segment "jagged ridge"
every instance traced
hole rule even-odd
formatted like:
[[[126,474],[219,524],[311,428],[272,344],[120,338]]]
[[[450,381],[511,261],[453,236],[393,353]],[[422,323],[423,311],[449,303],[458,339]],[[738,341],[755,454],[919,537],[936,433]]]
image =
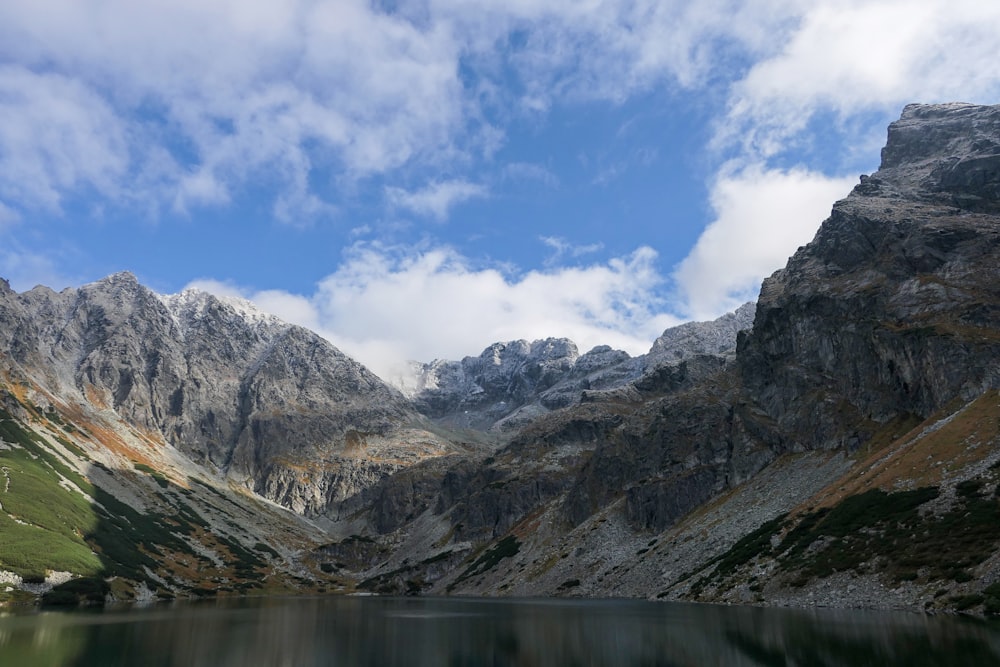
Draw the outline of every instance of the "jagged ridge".
[[[413,379],[404,382],[414,404],[423,414],[452,426],[499,431],[514,431],[550,411],[578,404],[588,392],[622,388],[646,375],[654,374],[665,365],[674,365],[698,355],[733,355],[738,332],[751,327],[755,310],[754,303],[749,303],[711,322],[692,322],[668,329],[653,343],[649,353],[633,358],[625,352],[600,345],[581,356],[575,343],[565,338],[552,338],[530,342],[523,340],[494,343],[477,357],[467,357],[459,361],[438,360],[413,366]]]
[[[317,514],[405,464],[447,451],[447,443],[418,428],[420,419],[401,394],[314,333],[263,314],[246,304],[232,304],[197,290],[162,298],[139,284],[133,275],[123,272],[81,288],[56,293],[41,286],[18,296],[7,288],[0,292],[0,326],[9,333],[10,371],[33,379],[41,388],[68,401],[110,409],[131,424],[158,435],[196,463],[221,472],[263,496],[305,514]],[[362,454],[368,446],[377,450],[379,456]]]

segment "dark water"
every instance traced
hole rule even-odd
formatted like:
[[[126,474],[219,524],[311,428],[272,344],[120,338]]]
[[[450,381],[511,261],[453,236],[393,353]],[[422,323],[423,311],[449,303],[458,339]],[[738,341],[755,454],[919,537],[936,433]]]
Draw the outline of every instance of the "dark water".
[[[303,599],[285,598],[230,602],[183,604],[83,613],[41,613],[0,617],[0,667],[141,665],[145,666],[210,667],[357,665],[387,667],[395,665],[459,666],[473,665],[549,666],[570,665],[689,666],[736,665],[773,666],[1000,665],[1000,628],[996,624],[960,618],[887,613],[783,610],[621,601],[340,598]]]

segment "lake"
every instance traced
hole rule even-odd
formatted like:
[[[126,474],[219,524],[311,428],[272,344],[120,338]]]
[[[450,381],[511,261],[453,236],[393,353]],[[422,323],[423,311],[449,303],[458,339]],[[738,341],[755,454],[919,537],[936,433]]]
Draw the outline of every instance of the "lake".
[[[0,618],[0,663],[3,667],[132,665],[174,667],[323,666],[588,666],[709,666],[716,665],[777,666],[1000,665],[1000,625],[968,618],[885,612],[773,609],[615,600],[539,600],[327,597],[248,599],[88,611],[7,614]]]

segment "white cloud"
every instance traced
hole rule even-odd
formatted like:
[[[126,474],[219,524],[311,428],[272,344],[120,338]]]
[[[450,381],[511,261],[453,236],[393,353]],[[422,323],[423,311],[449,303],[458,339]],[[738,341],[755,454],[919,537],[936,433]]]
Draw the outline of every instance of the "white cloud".
[[[211,278],[200,278],[189,282],[183,289],[194,289],[206,292],[214,295],[218,297],[248,298],[246,291],[234,282],[226,280],[219,280]]]
[[[695,320],[712,319],[757,296],[762,279],[784,264],[787,258],[800,246],[810,242],[823,219],[828,218],[833,202],[848,195],[857,178],[835,178],[802,169],[783,170],[754,165],[719,178],[712,189],[711,200],[716,219],[703,231],[691,253],[677,266],[674,276],[684,310]]]
[[[394,207],[409,210],[420,215],[442,220],[446,219],[451,208],[470,199],[486,197],[489,191],[483,185],[472,183],[462,180],[450,180],[433,182],[423,189],[411,192],[400,188],[392,187],[386,188],[386,194],[389,201]]]
[[[26,203],[32,207],[59,211],[64,193],[83,187],[93,187],[114,198],[119,195],[117,184],[125,170],[129,158],[125,127],[101,98],[73,79],[51,73],[39,74],[19,66],[0,66],[0,204],[10,218],[12,206]]]
[[[566,256],[576,258],[600,251],[604,247],[603,243],[597,243],[581,245],[574,244],[563,238],[559,237],[548,237],[544,236],[538,238],[542,243],[553,250],[552,255],[544,262],[548,266],[559,264]]]
[[[516,72],[524,88],[521,107],[544,112],[556,101],[587,99],[622,101],[632,94],[660,85],[693,88],[733,66],[734,54],[768,50],[795,3],[784,0],[705,0],[695,3],[684,0],[579,1],[559,0],[548,2],[489,0],[472,4],[458,0],[438,0],[433,3],[435,16],[449,17],[463,34],[470,35],[477,53],[500,47],[506,64]]]
[[[642,247],[630,255],[601,264],[570,268],[564,267],[509,276],[492,267],[477,267],[451,249],[440,247],[412,251],[357,244],[339,269],[321,281],[315,294],[305,296],[276,291],[251,293],[224,283],[201,281],[193,285],[223,295],[239,294],[287,320],[312,328],[383,377],[391,377],[400,362],[410,359],[423,361],[474,355],[493,342],[525,338],[569,337],[584,351],[598,344],[608,344],[636,354],[646,353],[657,335],[680,320],[662,312],[663,302],[655,295],[664,279],[655,268],[656,252]]]
[[[89,186],[107,200],[127,191],[129,203],[153,211],[191,212],[194,208],[228,206],[243,189],[264,181],[273,192],[275,217],[294,222],[332,210],[309,182],[318,169],[331,169],[344,181],[414,165],[435,169],[489,156],[502,144],[504,127],[514,108],[548,109],[555,100],[592,99],[622,101],[632,93],[666,83],[695,86],[719,64],[713,45],[729,41],[728,52],[760,49],[771,25],[782,20],[783,0],[747,3],[735,0],[618,2],[613,0],[536,2],[490,0],[472,5],[454,0],[403,1],[390,12],[363,0],[304,1],[158,0],[40,0],[0,4],[0,59],[23,75],[5,98],[6,121],[29,146],[6,152],[8,167],[0,176],[6,206],[24,209],[51,206],[66,194]],[[19,132],[43,124],[62,129],[70,147],[54,155],[46,133]],[[414,203],[438,218],[448,205],[418,200]],[[85,161],[61,160],[65,153],[89,147]],[[470,196],[470,184],[459,174],[453,184],[466,183],[451,201]]]
[[[275,213],[294,219],[325,209],[305,184],[316,165],[335,166],[351,177],[394,169],[417,156],[451,151],[463,132],[462,86],[457,76],[458,45],[446,25],[417,25],[402,18],[377,11],[362,0],[327,2],[155,2],[41,0],[30,3],[4,3],[0,8],[0,57],[38,78],[60,79],[62,94],[75,103],[73,118],[94,123],[87,136],[103,137],[107,132],[127,126],[131,161],[115,162],[111,177],[91,184],[106,197],[126,183],[135,189],[134,174],[151,170],[146,157],[147,147],[165,148],[174,164],[161,170],[143,199],[155,198],[181,212],[195,206],[224,205],[253,178],[264,175],[277,192]],[[41,180],[48,188],[28,197],[19,192],[34,183],[30,160],[17,152],[8,154],[13,168],[3,175],[12,205],[32,207],[43,197],[49,202],[78,184],[69,177]],[[11,95],[4,90],[8,117],[20,125],[31,122],[41,107],[40,123],[51,120],[53,105],[22,100],[31,82],[24,76]],[[102,153],[94,153],[85,164],[92,164]],[[38,134],[21,135],[32,142]]]
[[[969,0],[831,0],[799,4],[797,21],[775,54],[759,59],[741,80],[734,83],[721,140],[739,142],[750,155],[768,157],[785,149],[819,112],[831,112],[842,122],[848,122],[853,115],[875,111],[895,114],[907,102],[979,101],[992,103],[1000,92],[1000,70],[989,65],[1000,50],[1000,4]],[[877,132],[884,138],[884,123],[878,122]]]

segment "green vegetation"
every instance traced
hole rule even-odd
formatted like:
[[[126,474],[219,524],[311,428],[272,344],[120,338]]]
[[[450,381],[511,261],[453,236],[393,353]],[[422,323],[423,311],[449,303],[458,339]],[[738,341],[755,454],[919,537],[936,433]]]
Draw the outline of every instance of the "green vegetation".
[[[87,461],[90,457],[85,451],[65,438],[59,436],[55,436],[54,439],[58,442],[65,448],[76,456],[81,460]]]
[[[199,479],[189,476],[188,479],[191,483],[196,484],[208,491],[220,499],[236,507],[239,507],[233,500],[223,493],[217,488]]]
[[[454,551],[450,549],[441,552],[435,555],[425,559],[420,563],[424,564],[430,564],[444,560],[451,556]]]
[[[1000,615],[1000,581],[985,588],[983,592],[984,598],[984,612],[989,615]]]
[[[146,473],[154,479],[161,488],[167,488],[170,484],[168,478],[159,471],[145,464],[139,463],[134,463],[134,468],[139,471]]]
[[[42,606],[77,606],[81,604],[92,605],[100,605],[104,603],[105,597],[110,590],[110,586],[102,577],[84,577],[78,579],[74,579],[57,586],[43,596],[42,601]]]
[[[520,543],[514,535],[508,535],[487,550],[477,559],[449,586],[449,590],[466,579],[479,575],[493,568],[502,560],[516,555],[520,549]]]
[[[67,465],[41,436],[16,420],[9,412],[0,409],[0,438],[13,445],[0,450],[0,569],[12,570],[28,580],[41,580],[49,570],[68,571],[81,576],[53,589],[42,602],[48,605],[102,602],[110,589],[104,579],[116,577],[133,582],[145,581],[154,591],[159,587],[146,570],[171,578],[170,572],[181,572],[184,579],[195,575],[206,580],[229,575],[239,591],[254,586],[266,564],[257,550],[279,557],[275,551],[261,542],[252,551],[230,537],[213,533],[210,525],[194,508],[181,499],[192,495],[172,485],[161,472],[141,463],[134,464],[136,470],[152,476],[162,489],[172,489],[170,496],[158,494],[163,503],[173,508],[167,512],[141,511],[96,486]],[[210,560],[193,550],[185,536],[213,547],[233,570],[228,575]],[[60,437],[59,442],[73,454],[84,453]],[[110,475],[117,473],[102,466]]]
[[[258,542],[254,545],[254,549],[259,552],[267,554],[276,559],[280,559],[280,554],[268,545],[262,542]]]
[[[0,504],[4,508],[0,515],[0,567],[27,577],[44,576],[45,570],[59,570],[91,575],[101,571],[101,563],[83,537],[97,525],[97,518],[93,507],[84,496],[61,485],[62,478],[87,486],[83,479],[42,448],[37,435],[21,427],[5,410],[0,410],[0,438],[19,447],[0,450]]]
[[[954,609],[957,611],[965,611],[974,607],[984,602],[985,596],[978,594],[971,594],[967,595],[954,596],[950,598]]]
[[[977,478],[963,481],[956,485],[956,493],[960,496],[966,498],[974,498],[980,495],[980,492],[984,483],[984,480]]]
[[[915,536],[924,522],[916,510],[919,506],[937,497],[939,491],[932,486],[919,489],[888,494],[882,490],[874,489],[845,499],[831,509],[825,508],[806,514],[795,528],[790,531],[781,545],[782,555],[779,559],[783,570],[800,572],[799,582],[812,577],[826,577],[836,571],[857,570],[864,563],[877,556],[892,557],[885,565],[897,581],[908,578],[926,563],[914,559],[919,541]],[[826,547],[812,547],[822,538]]]
[[[787,515],[781,515],[763,524],[757,529],[742,538],[731,547],[718,561],[715,572],[718,576],[726,576],[755,557],[770,555],[772,551],[771,542],[771,537],[781,526]]]
[[[423,561],[418,565],[414,564],[407,564],[406,560],[402,566],[392,571],[364,580],[358,584],[359,588],[383,594],[398,594],[400,582],[402,583],[402,592],[408,595],[418,594],[427,584],[421,576],[411,578],[412,575],[418,571],[421,565],[434,562],[437,558],[431,558]],[[320,567],[322,571],[328,574],[334,572],[336,568],[342,568],[343,564],[332,565],[328,563],[322,563]]]
[[[974,576],[971,570],[991,556],[1000,544],[1000,501],[991,493],[984,493],[985,480],[977,478],[956,484],[956,502],[949,510],[940,514],[921,512],[921,507],[940,495],[937,486],[890,493],[876,489],[845,498],[834,506],[807,512],[792,520],[782,516],[768,522],[736,543],[724,554],[705,566],[715,565],[714,571],[694,584],[690,590],[696,596],[711,582],[720,582],[757,557],[773,557],[791,585],[804,585],[814,578],[823,578],[842,571],[884,575],[894,582],[971,581]],[[981,595],[961,596],[948,599],[959,611],[982,603],[988,613],[1000,613],[1000,584],[994,584]]]

